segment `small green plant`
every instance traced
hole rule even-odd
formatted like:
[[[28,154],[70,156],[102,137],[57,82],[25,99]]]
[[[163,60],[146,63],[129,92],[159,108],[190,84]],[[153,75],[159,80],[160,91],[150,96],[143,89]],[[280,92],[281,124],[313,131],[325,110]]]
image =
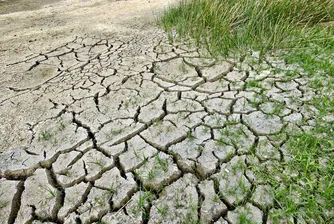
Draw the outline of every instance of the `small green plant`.
[[[248,216],[244,213],[243,213],[239,215],[238,219],[237,224],[256,224],[256,222],[255,222],[250,219],[246,217]]]
[[[108,132],[109,131],[105,132],[105,134],[109,139],[113,139],[113,137],[118,135],[122,133],[124,131],[121,129],[112,129]]]
[[[146,212],[145,208],[151,199],[152,195],[153,194],[149,191],[146,191],[142,192],[142,190],[139,194],[139,200],[138,198],[137,208],[135,210],[131,210],[132,213],[136,215],[140,214],[142,212],[144,213],[144,217]],[[146,215],[148,215],[147,213]]]
[[[7,207],[9,204],[9,202],[7,201],[2,201],[1,199],[0,204],[0,209]]]
[[[155,206],[155,207],[160,215],[163,217],[165,217],[167,214],[169,208],[168,205],[166,205],[159,207]]]
[[[151,168],[147,174],[147,176],[148,180],[152,180],[154,177],[154,170],[152,167],[152,170]]]
[[[169,160],[165,159],[160,158],[157,154],[156,159],[156,160],[159,165],[163,170],[165,172],[169,171],[168,170],[168,161]]]
[[[59,131],[64,131],[66,127],[66,123],[62,121],[59,126]]]
[[[255,80],[251,80],[247,82],[246,86],[249,87],[262,88],[260,81]]]
[[[86,163],[89,164],[93,164],[102,168],[105,166],[105,162],[101,159],[100,160],[96,159],[94,161],[90,161]]]
[[[108,189],[108,193],[110,194],[114,194],[118,191],[117,190],[114,186],[114,183],[112,183],[110,187]]]
[[[111,129],[110,134],[114,136],[118,135],[122,133],[122,129],[115,129],[117,130],[112,130]]]
[[[43,130],[43,132],[42,130],[38,138],[39,141],[47,141],[51,139],[52,138],[52,134],[48,131],[47,130]]]
[[[218,193],[214,195],[213,200],[213,202],[217,202],[215,203],[220,202],[221,197],[222,199],[223,194],[219,191]]]
[[[197,138],[193,135],[193,131],[192,130],[188,130],[187,134],[187,138],[191,141],[195,139]]]
[[[204,149],[204,147],[200,145],[198,145],[196,149],[200,154]]]
[[[186,64],[182,61],[181,65],[180,63],[180,68],[179,68],[183,74],[186,74],[188,71],[186,67]]]
[[[102,207],[105,206],[105,201],[104,197],[99,196],[95,196],[97,197],[94,197],[94,200],[98,206]]]
[[[49,197],[46,199],[52,199],[56,197],[56,190],[54,190],[50,188],[46,188],[47,193],[48,191]]]

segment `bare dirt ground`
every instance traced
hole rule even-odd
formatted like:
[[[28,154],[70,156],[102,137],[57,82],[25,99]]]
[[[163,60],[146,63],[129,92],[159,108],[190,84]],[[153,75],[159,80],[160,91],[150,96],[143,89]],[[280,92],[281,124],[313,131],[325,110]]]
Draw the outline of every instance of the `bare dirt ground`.
[[[290,158],[284,147],[286,136],[282,131],[297,128],[306,130],[312,127],[312,122],[317,110],[303,103],[313,96],[314,92],[306,87],[307,80],[299,77],[292,80],[274,72],[276,68],[290,69],[283,62],[275,58],[268,58],[261,64],[251,64],[258,58],[258,54],[250,54],[241,60],[220,60],[207,57],[207,52],[179,43],[170,44],[165,33],[154,25],[154,14],[175,1],[155,0],[100,1],[62,1],[30,11],[23,11],[0,15],[0,218],[0,223],[195,223],[199,220],[203,223],[236,223],[243,217],[257,223],[273,223],[270,210],[274,204],[270,186],[254,178],[250,166],[272,169],[270,164]],[[288,216],[286,223],[294,219]]]
[[[42,6],[61,1],[59,0],[1,0],[0,3],[0,14],[7,14],[9,13],[23,11],[40,9]]]

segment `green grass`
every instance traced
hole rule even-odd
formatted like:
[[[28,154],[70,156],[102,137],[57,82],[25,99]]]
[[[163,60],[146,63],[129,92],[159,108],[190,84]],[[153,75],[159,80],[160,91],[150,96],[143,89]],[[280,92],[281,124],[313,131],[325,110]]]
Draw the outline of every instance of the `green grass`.
[[[278,72],[286,74],[286,78],[292,80],[298,76],[307,78],[307,88],[318,92],[313,99],[304,103],[316,108],[319,112],[315,118],[317,124],[311,131],[287,133],[289,137],[285,145],[286,149],[292,156],[292,160],[284,160],[278,163],[273,163],[274,168],[269,170],[258,166],[253,167],[256,175],[273,187],[274,191],[275,208],[271,214],[273,219],[279,222],[285,217],[303,218],[306,222],[315,223],[329,223],[333,220],[334,192],[334,121],[327,120],[326,116],[334,116],[334,0],[192,0],[184,1],[168,9],[158,20],[159,24],[169,33],[172,40],[180,38],[186,40],[193,39],[198,46],[205,47],[214,56],[221,55],[225,56],[242,55],[249,51],[260,51],[260,56],[265,57],[272,55],[284,60],[286,65],[296,65],[303,70],[297,70],[291,69],[287,66],[283,69],[278,69]],[[261,81],[248,81],[246,87],[261,87]],[[285,105],[278,105],[272,114],[279,114]],[[231,136],[230,130],[226,129],[221,135]],[[221,143],[227,141],[222,139]]]
[[[309,133],[300,133],[290,136],[290,140],[287,142],[289,150],[294,159],[279,164],[274,171],[266,172],[265,169],[257,170],[257,174],[263,178],[275,188],[275,200],[280,211],[274,214],[274,217],[301,217],[308,221],[313,220],[319,223],[329,223],[331,218],[328,212],[332,210],[334,206],[334,154],[328,151],[334,148],[334,140],[332,136],[334,136],[334,122],[318,127]],[[276,181],[278,177],[281,181]]]
[[[47,141],[51,139],[52,137],[52,135],[49,131],[45,130],[43,131],[42,131],[38,137],[38,141]]]
[[[182,0],[178,5],[170,7],[158,20],[159,24],[172,36],[174,31],[181,37],[190,37],[196,40],[197,44],[204,44],[212,54],[220,54],[227,55],[232,52],[250,50],[258,50],[263,53],[283,48],[288,48],[297,46],[301,44],[305,37],[310,38],[317,37],[319,30],[312,28],[321,23],[326,23],[333,20],[334,16],[334,1],[330,0],[234,0]]]
[[[263,167],[252,167],[255,171],[257,177],[263,181],[270,184],[274,189],[276,208],[280,208],[271,214],[278,224],[280,219],[290,217],[301,218],[310,223],[330,223],[333,218],[334,197],[334,122],[323,118],[334,115],[334,97],[325,96],[317,96],[307,103],[317,108],[319,112],[316,118],[316,125],[311,131],[305,132],[298,132],[288,133],[289,138],[285,145],[287,150],[287,154],[291,155],[291,159],[286,159],[275,165],[273,169],[268,170]]]
[[[288,64],[298,64],[303,68],[307,75],[316,76],[320,73],[328,75],[334,77],[334,27],[314,27],[312,39],[305,34],[304,36],[300,36],[301,40],[298,46],[292,48],[287,51],[283,52],[281,55]]]

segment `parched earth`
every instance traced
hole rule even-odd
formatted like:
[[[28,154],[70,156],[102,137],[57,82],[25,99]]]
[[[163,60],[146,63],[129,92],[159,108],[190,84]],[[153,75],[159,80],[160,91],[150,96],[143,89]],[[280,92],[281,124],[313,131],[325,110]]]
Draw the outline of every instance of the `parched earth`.
[[[8,54],[5,45],[9,43],[9,38],[1,43],[4,68],[2,76],[0,99],[1,146],[0,151],[0,223],[192,223],[199,219],[203,223],[236,223],[244,217],[256,223],[273,223],[270,211],[275,210],[271,186],[263,183],[255,177],[250,168],[255,166],[270,170],[274,164],[289,160],[290,156],[285,147],[288,132],[295,130],[309,130],[313,125],[317,109],[306,104],[316,93],[307,86],[308,80],[300,76],[293,79],[276,70],[296,70],[275,57],[268,57],[259,65],[257,53],[251,53],[233,60],[214,59],[205,51],[180,42],[170,43],[166,34],[155,26],[149,25],[139,32],[139,22],[134,22],[123,32],[100,34],[92,30],[87,34],[81,32],[41,48],[36,44],[29,52],[18,52],[14,58]],[[16,52],[20,49],[19,41],[10,46],[16,46]],[[105,4],[136,4],[129,0],[128,2]],[[43,39],[45,44],[52,39]],[[283,222],[294,222],[292,218]],[[15,15],[7,14],[5,19]]]

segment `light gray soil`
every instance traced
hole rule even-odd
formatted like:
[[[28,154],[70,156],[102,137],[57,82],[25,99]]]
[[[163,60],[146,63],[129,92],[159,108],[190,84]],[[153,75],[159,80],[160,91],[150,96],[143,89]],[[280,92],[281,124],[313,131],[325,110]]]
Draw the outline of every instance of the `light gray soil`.
[[[288,159],[290,155],[285,150],[286,135],[282,131],[311,128],[318,110],[304,104],[316,94],[306,86],[308,81],[299,76],[291,80],[280,73],[275,73],[276,68],[296,70],[277,58],[269,57],[260,65],[253,62],[259,59],[256,53],[249,54],[243,59],[224,60],[211,58],[205,50],[190,47],[184,43],[169,43],[167,35],[154,25],[154,14],[170,3],[164,0],[151,1],[134,0],[130,1],[64,1],[33,12],[20,12],[0,16],[0,198],[0,223],[97,223],[101,220],[105,223],[189,223],[199,220],[203,223],[237,223],[242,216],[256,223],[271,219],[269,209],[273,208],[272,188],[254,177],[249,167],[255,166],[271,170],[274,163]]]
[[[6,14],[15,12],[31,10],[35,10],[40,8],[45,5],[61,1],[62,0],[0,0],[0,15],[2,14]]]

